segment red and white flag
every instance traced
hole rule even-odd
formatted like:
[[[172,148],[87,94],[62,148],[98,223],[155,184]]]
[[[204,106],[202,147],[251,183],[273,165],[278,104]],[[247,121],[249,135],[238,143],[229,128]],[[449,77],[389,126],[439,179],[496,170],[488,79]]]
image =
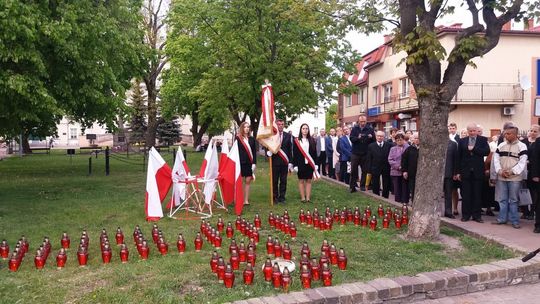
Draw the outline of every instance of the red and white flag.
[[[219,175],[218,179],[222,190],[222,196],[224,201],[227,202],[232,202],[234,199],[234,193],[232,192],[228,192],[226,193],[223,191],[224,187],[224,179],[223,179],[225,172],[225,167],[229,157],[229,149],[228,142],[226,138],[224,138],[223,142],[222,147],[219,164]]]
[[[203,191],[205,199],[205,204],[211,204],[214,194],[216,188],[217,180],[219,172],[219,166],[217,150],[216,145],[212,145],[208,149],[210,153],[209,159],[207,159],[206,167],[205,169],[203,183],[204,181],[204,189]]]
[[[179,206],[182,201],[185,200],[186,194],[186,190],[187,186],[186,181],[190,173],[190,171],[183,154],[181,147],[178,147],[178,150],[176,154],[175,162],[173,166],[172,173],[173,191],[170,203],[166,207],[170,209],[170,208]]]
[[[225,164],[222,177],[223,177],[223,181],[222,190],[224,200],[226,204],[235,203],[235,212],[237,216],[242,214],[244,195],[242,185],[242,179],[240,169],[240,160],[238,150],[238,141],[234,141],[229,154],[228,160]]]
[[[265,147],[274,154],[278,153],[280,149],[281,143],[275,119],[274,99],[272,89],[272,85],[268,83],[262,86],[261,103],[262,110],[261,115],[259,122],[259,126],[257,136],[257,140]]]
[[[163,217],[163,213],[161,204],[170,189],[172,182],[172,178],[171,169],[154,147],[151,147],[149,154],[146,187],[145,206],[147,221],[156,221]]]
[[[205,154],[199,173],[199,177],[202,177],[200,178],[207,176],[205,175],[207,168],[207,166],[211,156],[212,152],[212,149],[213,145],[211,140],[206,150]]]

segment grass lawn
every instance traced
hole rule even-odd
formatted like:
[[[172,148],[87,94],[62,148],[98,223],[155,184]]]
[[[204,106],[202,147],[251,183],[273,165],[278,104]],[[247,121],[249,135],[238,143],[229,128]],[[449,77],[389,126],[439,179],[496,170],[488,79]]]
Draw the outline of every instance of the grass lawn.
[[[104,158],[93,159],[93,175],[88,176],[88,155],[76,155],[71,159],[59,152],[49,155],[35,155],[22,158],[15,157],[0,161],[0,239],[6,239],[12,250],[19,237],[24,234],[29,239],[30,249],[17,273],[8,272],[7,261],[0,261],[0,303],[59,303],[66,302],[89,303],[179,303],[218,303],[280,293],[264,282],[260,265],[266,257],[264,243],[268,235],[277,235],[282,242],[288,239],[293,250],[293,257],[299,257],[301,243],[307,240],[313,255],[319,256],[322,240],[326,239],[345,249],[348,257],[348,269],[343,272],[332,266],[334,284],[357,281],[365,281],[380,277],[389,277],[474,264],[512,257],[512,253],[490,243],[468,237],[459,232],[444,228],[442,232],[460,240],[464,250],[449,250],[440,244],[404,241],[400,236],[404,231],[392,229],[374,231],[349,224],[344,226],[334,225],[334,230],[323,232],[297,224],[299,237],[294,241],[269,228],[267,217],[269,210],[281,215],[286,207],[296,223],[300,208],[339,208],[371,205],[374,210],[379,203],[361,195],[351,194],[344,188],[321,181],[314,184],[311,205],[300,204],[295,175],[289,178],[286,206],[269,207],[268,164],[260,157],[257,172],[257,179],[251,190],[251,206],[245,208],[245,217],[251,221],[257,212],[261,214],[263,225],[257,250],[257,265],[254,286],[242,286],[241,271],[236,271],[235,287],[227,290],[210,270],[209,261],[213,248],[206,241],[201,252],[194,252],[193,240],[200,224],[197,220],[177,220],[165,218],[158,222],[169,244],[169,254],[162,257],[152,243],[148,261],[140,261],[132,240],[134,226],[140,224],[147,240],[151,240],[151,223],[146,223],[144,214],[145,172],[142,156],[130,155],[129,161],[112,159],[110,176],[104,175]],[[131,260],[126,265],[119,262],[118,249],[114,244],[112,264],[102,265],[99,244],[99,232],[105,227],[113,241],[115,230],[119,226],[124,230]],[[81,269],[76,261],[76,247],[83,228],[90,233],[89,266]],[[34,268],[33,257],[44,236],[50,236],[53,247],[44,270],[38,271]],[[56,270],[55,258],[60,246],[60,236],[65,231],[70,235],[72,244],[64,270]],[[187,250],[183,256],[176,252],[176,236],[180,231],[187,238]],[[193,172],[199,169],[203,153],[188,153],[188,163]],[[224,237],[223,246],[219,251],[228,262],[230,241]],[[292,272],[292,290],[300,290],[299,272]],[[225,221],[235,222],[234,212],[219,211]],[[172,168],[172,154],[168,153],[163,156]],[[238,243],[243,237],[235,231]],[[216,215],[211,221],[214,226],[218,220]],[[321,282],[314,282],[313,287],[321,286]]]

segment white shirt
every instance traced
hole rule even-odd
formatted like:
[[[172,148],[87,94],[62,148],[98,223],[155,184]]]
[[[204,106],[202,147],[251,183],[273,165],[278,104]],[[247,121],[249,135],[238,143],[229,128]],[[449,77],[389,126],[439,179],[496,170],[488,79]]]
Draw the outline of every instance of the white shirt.
[[[325,152],[325,137],[322,137],[321,135],[320,140],[320,148],[321,146],[320,150],[321,152]]]
[[[302,148],[306,154],[309,154],[309,140],[305,138],[301,138],[300,140],[300,144]],[[305,164],[308,164],[308,161],[305,157]]]

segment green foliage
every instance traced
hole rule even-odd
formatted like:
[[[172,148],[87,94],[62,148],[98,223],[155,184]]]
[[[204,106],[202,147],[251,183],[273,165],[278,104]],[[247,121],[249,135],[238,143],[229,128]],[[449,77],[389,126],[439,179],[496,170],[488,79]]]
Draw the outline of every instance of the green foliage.
[[[157,128],[157,137],[161,144],[165,144],[169,146],[175,144],[180,138],[180,128],[177,122],[176,123],[176,118],[171,119],[171,120],[160,123]]]
[[[131,118],[130,123],[130,143],[140,143],[144,141],[147,128],[146,118],[145,120],[146,114],[145,97],[144,92],[141,87],[141,82],[137,79],[133,84],[132,88],[130,109]]]
[[[435,31],[426,30],[423,26],[417,26],[414,30],[404,36],[397,34],[395,37],[393,45],[396,51],[404,51],[408,54],[404,60],[407,65],[421,64],[426,60],[440,61],[445,59],[446,55],[446,51],[438,39]]]
[[[326,129],[328,133],[331,128],[335,128],[338,126],[337,121],[337,103],[334,103],[330,105],[326,111],[325,116],[326,114],[326,125],[325,127]]]
[[[50,129],[62,116],[68,116],[88,126],[95,121],[113,126],[116,115],[122,108],[125,89],[129,88],[131,77],[140,71],[140,47],[141,33],[137,27],[139,17],[138,12],[140,2],[131,0],[105,1],[29,1],[8,0],[0,2],[0,81],[0,134],[5,135],[17,134],[23,130],[38,129],[45,133],[49,133]]]
[[[478,50],[485,47],[487,43],[487,41],[485,37],[475,35],[475,36],[466,37],[458,40],[456,43],[455,49],[449,57],[447,61],[452,62],[454,61],[459,57],[473,67],[476,68],[476,65],[471,60],[478,55]]]
[[[170,112],[185,115],[190,113],[186,108],[202,108],[198,113],[202,117],[216,118],[216,111],[227,123],[231,117],[238,123],[248,115],[253,122],[259,119],[261,86],[268,78],[274,87],[277,117],[292,117],[315,106],[320,102],[329,102],[341,78],[333,67],[349,69],[357,58],[350,51],[350,45],[338,41],[346,34],[342,22],[338,22],[330,15],[338,9],[337,4],[324,1],[299,2],[290,0],[256,1],[243,0],[223,1],[180,0],[173,2],[169,19],[170,28],[167,49],[171,62],[171,70],[166,73],[163,89],[163,95]],[[212,111],[209,116],[205,111]]]

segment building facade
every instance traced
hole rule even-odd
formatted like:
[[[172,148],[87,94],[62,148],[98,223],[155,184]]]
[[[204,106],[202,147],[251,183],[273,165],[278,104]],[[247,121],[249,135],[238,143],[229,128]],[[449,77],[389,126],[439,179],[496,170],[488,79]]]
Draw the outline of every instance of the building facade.
[[[523,129],[528,128],[531,124],[539,122],[540,106],[535,106],[540,100],[539,72],[540,68],[540,26],[533,26],[532,20],[528,30],[511,29],[511,23],[505,26],[498,45],[485,56],[472,60],[477,68],[468,65],[462,79],[463,83],[451,103],[449,122],[456,122],[460,130],[469,123],[474,121],[483,127],[485,136],[499,134],[504,121],[512,121]],[[389,36],[383,45],[365,55],[363,60],[357,66],[357,75],[346,75],[347,79],[357,87],[356,93],[349,95],[340,94],[338,102],[338,115],[340,124],[350,124],[355,121],[360,113],[366,114],[369,122],[377,129],[387,131],[393,127],[405,130],[418,130],[421,123],[419,116],[419,109],[413,85],[405,73],[405,64],[398,64],[407,56],[405,52],[394,52],[391,40]],[[447,27],[441,27],[438,33],[439,41],[449,54],[454,45],[454,39],[462,29],[460,23]],[[443,63],[442,70],[447,67]]]

